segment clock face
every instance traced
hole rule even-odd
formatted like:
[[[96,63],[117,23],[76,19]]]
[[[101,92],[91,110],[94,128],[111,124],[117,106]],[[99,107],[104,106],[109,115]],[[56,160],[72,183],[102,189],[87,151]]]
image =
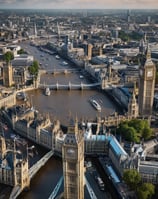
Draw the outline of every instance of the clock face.
[[[75,155],[75,149],[71,148],[68,148],[67,151],[67,155],[69,158],[73,157],[74,159]]]
[[[75,153],[75,150],[73,148],[69,148],[68,150],[67,148],[67,153],[71,154]]]
[[[153,75],[153,70],[151,69],[147,71],[147,77],[152,77]]]

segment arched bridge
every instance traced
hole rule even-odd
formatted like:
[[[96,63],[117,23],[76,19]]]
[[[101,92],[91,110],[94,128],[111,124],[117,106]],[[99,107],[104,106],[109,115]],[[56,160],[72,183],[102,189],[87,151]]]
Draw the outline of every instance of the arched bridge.
[[[75,84],[70,82],[67,84],[59,84],[58,82],[55,84],[48,85],[44,84],[39,84],[39,85],[38,87],[42,89],[44,89],[48,87],[49,89],[54,90],[77,90],[81,89],[80,90],[93,88],[94,87],[100,86],[100,82],[88,84],[85,84],[81,82],[80,84]]]

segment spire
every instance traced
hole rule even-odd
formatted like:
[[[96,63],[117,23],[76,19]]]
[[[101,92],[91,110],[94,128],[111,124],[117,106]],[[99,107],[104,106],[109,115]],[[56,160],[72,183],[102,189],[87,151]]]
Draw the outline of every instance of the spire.
[[[132,95],[132,101],[136,101],[135,92],[135,90],[133,90]]]
[[[151,58],[151,51],[149,45],[149,43],[147,43],[146,54],[145,52],[146,60],[152,59]]]
[[[144,41],[146,44],[147,40],[146,33],[144,33]]]

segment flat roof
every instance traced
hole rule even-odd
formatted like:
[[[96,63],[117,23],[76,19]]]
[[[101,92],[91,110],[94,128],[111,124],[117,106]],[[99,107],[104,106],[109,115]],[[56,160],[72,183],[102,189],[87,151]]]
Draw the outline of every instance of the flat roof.
[[[121,156],[119,155],[123,155],[127,156],[127,153],[125,151],[114,136],[113,137],[110,142],[110,145],[114,151],[116,155]]]

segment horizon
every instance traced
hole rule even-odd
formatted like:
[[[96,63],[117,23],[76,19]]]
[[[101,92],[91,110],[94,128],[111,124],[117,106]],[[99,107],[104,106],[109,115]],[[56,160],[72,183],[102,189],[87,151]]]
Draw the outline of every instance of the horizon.
[[[158,1],[156,0],[136,0],[132,1],[128,0],[97,0],[99,1],[93,0],[45,0],[46,1],[40,0],[0,0],[0,9],[37,9],[37,10],[41,9],[45,10],[46,9],[80,9],[78,10],[83,9],[85,10],[90,9],[113,9],[122,9],[120,10],[129,9],[144,10],[148,9],[152,10],[156,8],[158,9]]]

